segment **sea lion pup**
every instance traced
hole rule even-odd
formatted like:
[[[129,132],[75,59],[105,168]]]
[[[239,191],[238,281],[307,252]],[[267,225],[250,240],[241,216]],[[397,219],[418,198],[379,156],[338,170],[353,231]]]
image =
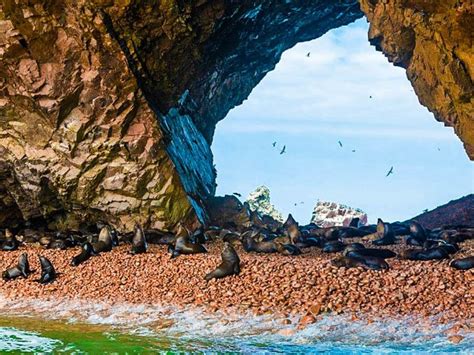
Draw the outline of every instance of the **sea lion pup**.
[[[379,238],[379,239],[374,240],[371,242],[375,245],[391,245],[395,243],[395,235],[389,223],[384,223],[383,220],[379,218],[377,222],[377,234]]]
[[[5,281],[14,279],[21,276],[26,279],[31,272],[28,260],[27,255],[26,253],[22,253],[20,257],[17,265],[13,267],[9,268],[2,273],[2,277]]]
[[[9,229],[5,229],[5,239],[1,245],[1,250],[6,251],[13,251],[19,248],[19,242],[16,237]]]
[[[385,249],[365,248],[365,246],[359,243],[355,243],[348,245],[345,249],[343,254],[346,256],[355,257],[361,257],[363,258],[368,256],[372,257],[383,258],[381,259],[392,258],[398,254],[390,250]]]
[[[336,241],[328,241],[324,242],[322,249],[323,252],[326,253],[332,253],[339,252],[345,249],[346,245],[340,241],[338,240],[334,240]]]
[[[112,250],[113,244],[112,237],[110,231],[110,227],[106,226],[104,226],[101,230],[98,239],[99,240],[95,243],[91,243],[93,250],[93,254],[98,254],[102,252],[108,252]]]
[[[474,256],[469,256],[471,257],[468,257],[460,259],[456,259],[451,262],[450,265],[452,267],[459,270],[468,270],[474,268]]]
[[[148,247],[145,234],[140,224],[136,223],[134,229],[134,233],[132,241],[132,248],[130,252],[130,253],[134,255],[137,254],[146,253]]]
[[[259,242],[255,241],[251,235],[247,234],[242,237],[242,245],[244,249],[246,252],[269,253],[274,253],[278,252],[277,244],[275,242],[271,241]]]
[[[415,221],[411,221],[409,225],[410,235],[407,239],[405,243],[409,245],[422,246],[425,241],[426,241],[427,237],[425,230],[419,223]]]
[[[209,273],[205,276],[205,280],[208,281],[213,278],[217,279],[226,277],[234,274],[237,275],[240,273],[240,259],[238,255],[233,247],[230,243],[225,242],[221,255],[222,261],[220,265],[213,271]]]
[[[39,257],[39,258],[41,266],[41,276],[39,280],[36,281],[40,283],[45,284],[53,282],[56,278],[57,275],[53,265],[52,264],[46,257],[40,256]]]
[[[71,262],[71,266],[77,266],[82,263],[88,260],[93,254],[93,246],[88,242],[87,242],[82,245],[80,254],[77,255],[72,258]]]

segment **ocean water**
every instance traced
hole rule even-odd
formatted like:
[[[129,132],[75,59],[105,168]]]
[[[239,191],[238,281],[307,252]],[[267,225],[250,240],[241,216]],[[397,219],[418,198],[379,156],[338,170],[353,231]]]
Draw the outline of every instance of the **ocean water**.
[[[197,309],[181,309],[143,305],[138,306],[122,304],[112,306],[104,304],[94,304],[75,301],[32,301],[10,302],[0,298],[0,353],[72,353],[76,354],[97,353],[140,353],[163,352],[169,353],[188,352],[300,353],[312,353],[319,352],[339,354],[380,353],[474,353],[474,335],[465,331],[458,332],[465,337],[459,344],[453,344],[447,338],[446,331],[451,325],[442,325],[413,318],[381,319],[371,321],[361,320],[354,321],[344,315],[328,315],[320,317],[317,322],[302,330],[296,330],[294,324],[286,325],[279,319],[269,316],[209,314]]]

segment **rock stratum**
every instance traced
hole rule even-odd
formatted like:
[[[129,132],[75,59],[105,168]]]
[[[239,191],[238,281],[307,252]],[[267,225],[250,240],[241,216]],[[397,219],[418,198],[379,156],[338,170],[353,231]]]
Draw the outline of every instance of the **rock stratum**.
[[[221,0],[178,1],[124,0],[30,0],[26,1],[0,0],[0,225],[45,219],[55,229],[78,229],[82,224],[105,220],[122,230],[130,229],[136,220],[151,228],[174,230],[180,221],[192,226],[205,222],[207,215],[203,201],[215,192],[215,171],[210,147],[216,124],[235,106],[241,104],[264,76],[276,66],[283,51],[298,43],[319,37],[329,30],[345,25],[365,15],[370,22],[369,40],[395,64],[404,67],[422,104],[432,111],[437,119],[452,127],[464,143],[469,157],[474,158],[473,87],[474,65],[472,46],[473,5],[467,1],[394,0],[390,1],[362,0],[360,4],[356,1],[301,0],[292,2],[272,0],[233,2]]]

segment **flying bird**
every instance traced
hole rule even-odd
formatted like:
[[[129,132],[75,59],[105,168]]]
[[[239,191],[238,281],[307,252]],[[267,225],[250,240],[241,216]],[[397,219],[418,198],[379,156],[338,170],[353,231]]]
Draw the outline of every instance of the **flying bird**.
[[[387,177],[392,174],[393,174],[393,166],[392,166],[386,175],[386,177]]]
[[[272,144],[273,147],[275,147],[277,142],[275,140]]]
[[[338,144],[341,146],[339,147],[343,147],[343,145],[341,141],[338,141]]]
[[[372,96],[370,94],[369,98],[372,99]]]
[[[354,150],[353,148],[352,152],[356,152],[355,148]]]
[[[240,193],[234,192],[233,195],[240,197],[242,196]]]
[[[286,146],[285,144],[280,152],[280,155],[284,154],[285,152],[286,154]]]
[[[310,57],[310,53],[311,54],[309,51],[306,55],[308,57]]]

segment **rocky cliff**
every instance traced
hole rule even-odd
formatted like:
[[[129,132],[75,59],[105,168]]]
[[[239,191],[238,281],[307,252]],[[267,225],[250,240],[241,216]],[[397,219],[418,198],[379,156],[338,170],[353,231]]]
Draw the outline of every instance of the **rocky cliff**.
[[[463,142],[467,153],[472,160],[474,156],[474,14],[474,2],[470,0],[361,0],[361,7],[370,23],[369,36],[370,43],[383,52],[391,62],[406,69],[407,75],[421,104],[429,109],[437,120],[444,122],[446,126],[452,126]]]
[[[284,50],[299,42],[317,38],[329,30],[346,24],[364,15],[357,0],[302,0],[290,1],[270,0],[235,2],[220,0],[183,1],[121,0],[0,0],[0,224],[24,220],[45,219],[54,228],[78,228],[84,222],[107,220],[120,229],[129,229],[135,219],[153,228],[173,229],[180,220],[188,224],[198,224],[207,220],[202,200],[215,192],[215,174],[210,146],[216,123],[225,117],[229,110],[242,102],[265,75],[274,68]],[[472,95],[473,62],[472,43],[472,5],[465,1],[394,0],[390,1],[362,0],[362,9],[371,23],[370,40],[396,64],[404,66],[422,103],[434,112],[437,118],[452,126],[464,142],[468,153],[473,158]]]

